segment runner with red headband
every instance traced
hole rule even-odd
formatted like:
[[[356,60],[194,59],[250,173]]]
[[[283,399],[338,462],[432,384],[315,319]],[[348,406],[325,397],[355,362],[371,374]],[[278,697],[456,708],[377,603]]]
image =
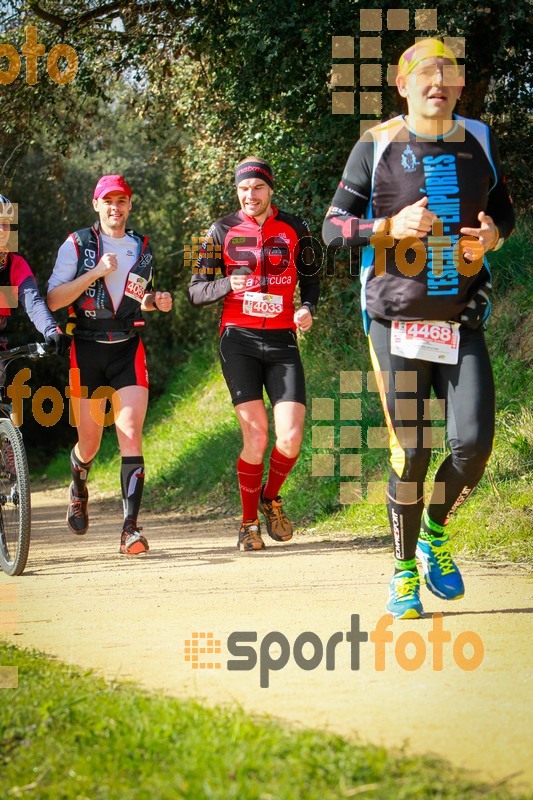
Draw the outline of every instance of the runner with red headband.
[[[304,374],[295,332],[310,330],[319,293],[318,269],[314,263],[311,234],[305,221],[280,210],[271,203],[274,182],[270,166],[262,159],[250,157],[236,165],[235,181],[241,209],[216,221],[208,231],[189,288],[189,299],[195,307],[222,301],[220,328],[220,361],[242,431],[243,445],[237,467],[242,506],[242,520],[237,546],[244,552],[264,549],[257,509],[264,515],[269,536],[276,541],[285,542],[292,538],[293,527],[283,508],[280,490],[297,460],[302,442],[306,400]],[[264,458],[268,443],[268,418],[263,396],[264,389],[272,403],[276,441],[270,457],[267,479],[263,486]],[[295,309],[295,291],[299,285],[301,306]],[[215,281],[218,272],[223,276]]]

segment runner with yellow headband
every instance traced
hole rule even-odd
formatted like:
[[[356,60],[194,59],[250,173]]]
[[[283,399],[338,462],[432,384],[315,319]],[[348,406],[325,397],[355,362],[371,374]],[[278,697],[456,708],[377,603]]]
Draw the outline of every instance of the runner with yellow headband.
[[[406,76],[414,70],[420,63],[426,59],[435,57],[445,58],[457,67],[457,60],[453,52],[450,47],[440,40],[431,38],[420,40],[403,52],[399,60],[398,67],[398,75]]]
[[[423,615],[416,557],[422,562],[427,589],[444,600],[458,599],[464,595],[463,579],[452,557],[446,526],[449,519],[472,492],[482,476],[491,453],[495,418],[494,384],[483,328],[490,311],[490,271],[484,253],[498,247],[511,234],[515,217],[502,173],[496,141],[486,124],[454,114],[464,82],[453,51],[439,40],[425,38],[406,50],[399,59],[396,84],[400,95],[407,101],[407,112],[372,128],[353,148],[324,223],[323,235],[328,247],[364,247],[361,260],[362,311],[389,434],[392,467],[387,488],[387,505],[394,546],[394,567],[387,608],[396,618],[414,618]],[[431,456],[432,434],[429,405],[432,388],[445,409],[446,433],[450,451],[436,473],[432,496],[425,506],[424,483]],[[422,245],[422,260],[412,247],[419,239]],[[376,265],[378,248],[386,264]],[[474,249],[480,262],[473,268]]]

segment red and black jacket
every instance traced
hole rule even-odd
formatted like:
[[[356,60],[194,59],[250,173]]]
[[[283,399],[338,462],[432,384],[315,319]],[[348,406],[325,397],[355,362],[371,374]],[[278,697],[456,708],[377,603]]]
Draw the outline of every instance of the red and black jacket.
[[[294,329],[294,292],[299,284],[301,301],[313,310],[319,299],[319,264],[315,263],[311,233],[305,221],[272,206],[272,213],[261,225],[240,210],[217,220],[208,231],[201,247],[197,266],[194,270],[188,292],[190,302],[196,306],[211,304],[224,299],[220,323],[222,331],[226,326],[267,329]],[[252,316],[243,312],[244,292],[253,292],[283,296],[283,310],[276,317],[264,317]],[[246,289],[240,293],[231,290],[230,277],[233,272],[244,267],[249,270]],[[215,280],[220,273],[223,277]]]

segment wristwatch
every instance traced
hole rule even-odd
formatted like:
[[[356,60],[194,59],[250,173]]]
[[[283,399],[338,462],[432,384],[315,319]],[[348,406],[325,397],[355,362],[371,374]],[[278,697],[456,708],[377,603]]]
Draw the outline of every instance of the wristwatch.
[[[377,234],[386,235],[390,232],[391,226],[391,219],[386,217],[376,218],[373,223],[373,226],[372,230],[373,234]]]
[[[306,302],[302,303],[302,307],[305,306],[308,308],[312,316],[313,315],[314,315],[315,310],[315,306],[310,302],[308,301],[304,301]]]

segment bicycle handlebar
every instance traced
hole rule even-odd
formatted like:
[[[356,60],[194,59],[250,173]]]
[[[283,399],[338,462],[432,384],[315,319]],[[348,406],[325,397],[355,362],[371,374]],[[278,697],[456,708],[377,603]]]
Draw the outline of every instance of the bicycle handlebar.
[[[24,356],[34,359],[41,358],[53,353],[55,350],[54,346],[39,342],[34,342],[4,351],[0,350],[0,361],[9,361]]]

